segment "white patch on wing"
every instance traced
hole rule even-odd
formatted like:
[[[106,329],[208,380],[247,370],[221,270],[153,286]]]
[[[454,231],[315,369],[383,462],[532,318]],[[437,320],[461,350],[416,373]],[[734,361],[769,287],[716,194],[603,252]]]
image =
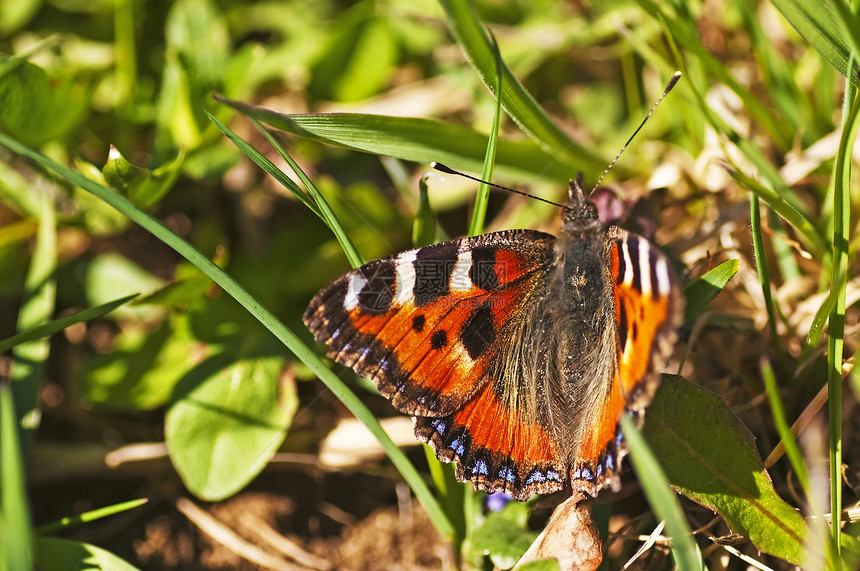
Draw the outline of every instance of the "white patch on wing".
[[[660,255],[657,260],[656,272],[658,284],[658,290],[661,296],[669,296],[671,289],[671,282],[669,274],[668,265],[664,257]]]
[[[645,294],[650,295],[653,291],[651,282],[650,261],[650,247],[647,241],[643,239],[638,240],[639,246],[639,264],[641,291]]]
[[[624,285],[630,286],[633,282],[633,274],[634,270],[629,251],[629,239],[624,239],[620,241],[625,271],[624,272],[623,281]]]
[[[415,269],[414,265],[417,258],[417,251],[410,251],[399,254],[394,263],[396,272],[395,293],[392,303],[394,305],[400,305],[413,300],[414,296],[413,290],[415,285],[416,277]]]
[[[359,304],[359,295],[363,289],[367,286],[367,280],[358,272],[354,272],[349,277],[346,295],[343,304],[345,310],[349,312],[356,308]]]
[[[472,266],[472,255],[470,250],[464,250],[459,252],[456,264],[451,275],[449,286],[451,291],[466,291],[472,288],[474,285],[469,275],[470,270]]]

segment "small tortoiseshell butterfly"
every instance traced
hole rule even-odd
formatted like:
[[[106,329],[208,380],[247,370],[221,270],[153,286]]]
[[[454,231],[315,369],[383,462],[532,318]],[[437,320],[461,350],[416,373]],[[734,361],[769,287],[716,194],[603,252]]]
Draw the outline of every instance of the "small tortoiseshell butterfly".
[[[488,492],[505,492],[519,500],[561,489],[567,480],[574,491],[595,495],[602,487],[620,488],[620,463],[626,451],[619,425],[620,415],[629,413],[639,424],[659,382],[659,370],[672,349],[683,314],[683,301],[676,277],[666,257],[644,238],[614,226],[603,228],[596,207],[576,181],[570,181],[570,200],[563,208],[560,236],[530,230],[511,230],[458,239],[400,253],[343,274],[316,295],[303,316],[317,342],[327,344],[329,357],[373,381],[396,409],[414,418],[416,438],[429,443],[442,461],[457,461],[457,478]]]

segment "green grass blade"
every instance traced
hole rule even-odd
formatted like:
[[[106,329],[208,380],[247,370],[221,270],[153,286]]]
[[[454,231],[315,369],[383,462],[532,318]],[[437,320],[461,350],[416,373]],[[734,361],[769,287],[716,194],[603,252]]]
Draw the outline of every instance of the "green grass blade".
[[[555,124],[506,65],[502,61],[501,97],[497,93],[499,82],[496,77],[496,58],[490,41],[470,2],[466,0],[440,0],[448,16],[449,23],[458,43],[485,86],[499,98],[505,110],[521,128],[550,153],[552,159],[562,160],[576,166],[561,179],[570,178],[571,174],[581,171],[597,174],[605,167],[606,160],[596,155],[589,149],[575,142]],[[441,158],[436,160],[454,165],[453,161]]]
[[[0,567],[13,571],[30,571],[33,567],[33,539],[22,455],[16,414],[9,380],[0,375]]]
[[[742,86],[725,65],[705,47],[695,26],[695,18],[687,13],[684,3],[676,3],[675,8],[684,12],[678,13],[669,9],[670,3],[656,2],[652,0],[637,0],[644,10],[665,22],[666,29],[680,46],[689,50],[697,62],[706,69],[708,73],[730,88],[741,99],[753,118],[762,126],[781,147],[786,148],[790,146],[794,132],[787,123],[775,116],[760,98]]]
[[[497,97],[494,113],[493,122],[488,142],[481,178],[485,181],[492,181],[498,143],[498,133],[501,115],[501,98]],[[489,199],[490,187],[488,183],[484,182],[479,184],[474,207],[467,235],[473,236],[481,234],[483,230],[486,216],[486,212]],[[501,70],[502,62],[501,57],[494,37],[493,44],[497,70]],[[503,75],[497,74],[497,81],[501,84]],[[497,85],[494,93],[499,93],[502,85]]]
[[[363,260],[340,223],[322,195],[294,160],[285,152],[274,138],[256,121],[252,120],[256,126],[281,157],[285,159],[305,185],[307,191],[299,186],[280,169],[265,156],[243,140],[230,129],[211,114],[207,113],[209,118],[243,153],[264,171],[293,193],[300,201],[329,226],[354,268],[363,265]]]
[[[839,294],[839,290],[830,290],[826,298],[813,317],[807,337],[807,343],[804,349],[804,354],[800,360],[803,361],[814,352],[821,334],[836,304]]]
[[[736,132],[710,108],[701,92],[692,80],[685,83],[693,95],[706,122],[726,140],[737,146],[748,160],[756,167],[760,181],[744,174],[742,168],[732,162],[732,154],[727,150],[724,154],[732,166],[730,173],[739,183],[746,186],[760,198],[776,213],[788,222],[801,236],[814,256],[822,257],[827,249],[827,242],[823,234],[805,211],[802,203],[790,187],[784,183],[778,171],[767,159],[760,148]],[[647,6],[654,5],[648,0],[639,0]],[[682,63],[682,58],[678,52],[678,64]]]
[[[326,200],[313,182],[294,160],[258,121],[251,119],[255,126],[291,168],[305,186],[309,195],[320,212],[322,218],[331,229],[353,267],[358,267],[366,263],[352,243],[347,233]]]
[[[316,215],[322,219],[323,218],[321,213],[312,199],[306,192],[291,179],[284,174],[274,163],[252,146],[245,141],[227,126],[222,123],[210,113],[207,112],[207,116],[226,137],[247,157],[265,172],[271,176],[291,192],[308,208]]]
[[[848,264],[848,247],[850,236],[850,214],[851,154],[860,124],[860,97],[851,82],[846,81],[846,95],[843,110],[842,133],[836,158],[833,194],[833,222],[832,263],[830,287],[831,292],[838,292],[835,305],[830,315],[828,333],[828,411],[829,419],[832,533],[837,550],[841,549],[842,471],[842,377]],[[849,64],[851,70],[855,69],[853,56]]]
[[[427,183],[428,174],[419,179],[419,202],[415,218],[413,224],[412,243],[415,248],[426,246],[436,242],[437,232],[437,225],[434,213],[431,206],[429,198],[429,191]]]
[[[855,56],[860,53],[860,26],[858,26],[857,5],[855,1],[849,8],[849,3],[837,2],[833,2],[831,5],[836,12],[841,26],[841,37],[847,45],[849,53]],[[846,69],[850,70],[855,66],[850,66]]]
[[[826,246],[826,241],[821,233],[809,216],[801,209],[785,198],[790,194],[794,195],[784,185],[781,181],[769,177],[768,173],[770,169],[759,171],[768,185],[745,174],[734,164],[729,174],[738,182],[750,190],[769,207],[793,227],[805,241],[813,256],[823,256]],[[742,150],[748,150],[760,159],[765,160],[758,151],[753,150],[750,145],[742,144]],[[764,166],[763,162],[756,162],[757,166]],[[775,182],[779,182],[776,188],[771,184]]]
[[[790,426],[786,420],[784,408],[780,397],[776,379],[770,365],[766,360],[762,360],[760,367],[772,413],[775,426],[793,469],[806,497],[810,497],[809,477],[803,457],[797,444],[795,436],[791,431]]]
[[[683,571],[703,569],[700,552],[693,539],[692,533],[687,523],[675,493],[670,489],[665,473],[643,437],[631,419],[626,415],[622,415],[620,420],[625,440],[629,446],[631,461],[650,505],[658,517],[666,521],[666,529],[671,539],[671,548],[677,568]]]
[[[844,28],[836,11],[831,8],[831,3],[824,0],[771,0],[774,5],[806,41],[824,57],[832,66],[849,79],[852,84],[856,86],[860,85],[860,80],[854,73],[848,74],[848,67],[850,52],[849,45],[844,33]]]
[[[37,163],[43,167],[96,196],[141,226],[197,267],[243,306],[299,359],[314,372],[329,389],[376,437],[392,462],[423,506],[436,527],[444,536],[451,536],[452,526],[419,473],[383,430],[377,419],[361,401],[326,365],[311,348],[307,347],[298,336],[285,326],[267,309],[234,279],[188,242],[177,235],[162,223],[134,206],[131,202],[78,173],[30,149],[0,132],[0,145]]]
[[[138,294],[134,294],[97,306],[76,312],[60,319],[50,321],[13,336],[4,340],[0,341],[0,353],[4,352],[19,344],[49,336],[70,326],[77,323],[89,321],[106,314],[135,298]]]
[[[43,192],[39,197],[40,207],[39,226],[25,286],[26,295],[18,316],[18,331],[25,331],[44,323],[50,319],[54,311],[56,294],[55,274],[57,263],[57,237],[56,218],[52,196]],[[41,416],[38,407],[38,396],[50,347],[49,339],[41,338],[17,345],[13,350],[13,361],[10,375],[16,408],[23,433],[22,445],[26,453],[30,446],[34,434],[39,425]]]
[[[781,359],[782,351],[776,326],[777,318],[772,297],[770,277],[761,229],[761,216],[758,196],[752,195],[750,199],[750,216],[755,260],[759,278],[762,288],[763,297],[768,318],[768,324],[770,332],[770,340],[776,355]]]
[[[136,508],[148,502],[149,498],[140,498],[85,512],[75,516],[64,517],[56,521],[45,524],[40,526],[35,530],[37,534],[43,535],[61,529],[93,521]]]
[[[713,298],[722,291],[731,279],[739,270],[739,260],[733,259],[726,261],[709,271],[685,288],[684,296],[687,301],[685,313],[685,321],[690,323],[702,313]]]
[[[436,161],[460,170],[480,172],[486,152],[486,135],[467,128],[435,120],[352,113],[312,114],[284,114],[249,104],[218,97],[218,101],[226,104],[247,116],[274,127],[308,139],[357,151],[389,156],[425,164]],[[572,174],[588,168],[596,171],[590,163],[585,165],[575,157],[553,154],[543,149],[538,143],[529,140],[515,141],[499,140],[495,170],[500,177],[515,180],[528,180],[539,179],[552,182],[569,179]]]

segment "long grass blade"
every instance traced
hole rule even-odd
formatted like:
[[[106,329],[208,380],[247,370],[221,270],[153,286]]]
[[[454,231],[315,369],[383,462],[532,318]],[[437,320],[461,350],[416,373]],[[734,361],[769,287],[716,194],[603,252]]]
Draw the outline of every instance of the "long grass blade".
[[[666,529],[671,539],[671,548],[677,568],[683,571],[702,570],[703,566],[700,554],[676,496],[669,486],[665,473],[656,458],[632,420],[626,415],[622,415],[620,420],[625,440],[628,444],[632,463],[649,503],[659,518],[666,520]]]
[[[39,226],[33,253],[25,284],[26,297],[18,314],[18,331],[24,331],[40,325],[48,321],[54,312],[56,293],[55,273],[57,265],[57,238],[56,217],[53,198],[47,192],[39,196],[40,207]],[[38,395],[50,349],[49,339],[39,338],[16,346],[13,350],[13,361],[10,375],[15,402],[15,407],[23,434],[22,445],[26,455],[41,419],[38,403]]]
[[[99,198],[145,229],[177,252],[210,278],[244,307],[314,373],[332,392],[376,437],[392,462],[423,506],[439,532],[446,536],[451,536],[453,527],[420,474],[384,431],[376,418],[361,401],[300,338],[283,324],[239,283],[188,242],[177,235],[161,222],[136,207],[128,200],[74,171],[0,133],[0,145],[31,160]]]
[[[763,297],[768,318],[768,324],[770,332],[771,344],[775,353],[781,361],[782,351],[779,340],[776,324],[777,315],[774,306],[771,289],[770,276],[764,248],[764,242],[761,229],[761,216],[759,200],[758,196],[752,195],[750,199],[750,216],[755,260],[759,278],[762,288]]]
[[[136,508],[148,502],[148,498],[140,498],[85,512],[74,516],[64,517],[56,521],[36,527],[36,533],[42,535],[72,526],[90,522]]]
[[[501,116],[501,98],[497,96],[492,127],[489,138],[481,177],[482,181],[492,181],[498,140],[498,134]],[[476,196],[475,203],[468,231],[469,236],[474,236],[483,232],[490,191],[490,184],[483,182],[479,185]],[[500,71],[503,64],[497,44],[493,36],[493,47],[496,60],[497,78],[498,84],[495,90],[497,94],[501,92],[502,75]]]
[[[21,453],[20,440],[12,393],[8,378],[0,376],[0,500],[0,568],[16,571],[28,571],[32,569],[33,551],[33,537],[25,482],[23,458]]]
[[[70,326],[77,323],[89,321],[106,314],[135,298],[138,294],[134,294],[97,306],[76,312],[60,319],[50,321],[27,330],[4,340],[0,341],[0,354],[20,344],[49,336]]]
[[[547,114],[506,65],[502,62],[503,81],[498,82],[496,78],[496,60],[491,42],[486,33],[470,2],[463,0],[441,0],[458,43],[466,54],[467,58],[487,88],[495,93],[498,86],[501,82],[501,94],[497,96],[506,112],[519,124],[522,129],[554,156],[565,156],[571,161],[579,165],[579,169],[588,172],[600,172],[605,164],[605,160],[567,136]]]
[[[830,315],[828,333],[828,385],[829,395],[828,404],[830,449],[831,511],[833,540],[837,550],[841,550],[842,470],[842,378],[848,262],[848,250],[850,226],[850,208],[851,154],[860,124],[860,98],[857,90],[850,81],[846,81],[846,93],[843,111],[842,133],[836,158],[833,194],[834,215],[833,220],[832,264],[830,289],[839,293],[835,305]],[[849,68],[854,69],[853,56]]]

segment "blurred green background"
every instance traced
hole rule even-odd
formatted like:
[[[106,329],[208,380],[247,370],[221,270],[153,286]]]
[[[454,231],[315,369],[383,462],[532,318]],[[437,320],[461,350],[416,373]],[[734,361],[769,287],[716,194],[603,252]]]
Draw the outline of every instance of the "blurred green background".
[[[665,247],[688,283],[725,260],[738,260],[741,272],[705,315],[691,315],[685,335],[692,337],[681,374],[718,393],[752,430],[763,456],[778,442],[759,366],[762,357],[775,361],[789,423],[805,409],[832,369],[825,354],[824,322],[841,294],[855,291],[856,232],[834,251],[833,228],[856,228],[857,192],[837,201],[831,193],[839,156],[850,164],[850,147],[839,149],[845,71],[852,49],[851,14],[822,3],[713,1],[659,4],[644,0],[594,2],[268,1],[17,0],[0,3],[0,131],[127,199],[210,257],[312,347],[300,315],[316,291],[351,265],[328,226],[243,155],[206,114],[226,124],[281,169],[287,166],[247,118],[213,97],[257,105],[288,151],[316,183],[361,256],[368,261],[412,246],[420,180],[432,159],[479,172],[496,102],[470,63],[469,41],[454,14],[470,8],[497,39],[503,60],[547,115],[511,97],[500,127],[496,180],[554,200],[565,200],[566,179],[582,172],[592,185],[650,108],[676,68],[685,75],[604,182],[622,198],[618,216]],[[349,416],[339,401],[269,331],[199,270],[156,237],[64,177],[53,174],[2,146],[0,159],[0,340],[83,309],[139,293],[133,302],[44,339],[24,343],[0,355],[0,374],[10,377],[31,504],[13,510],[5,487],[7,544],[32,542],[44,570],[81,557],[78,546],[93,543],[147,569],[256,568],[267,565],[206,528],[190,497],[241,538],[279,553],[250,529],[278,529],[307,551],[307,568],[431,568],[510,566],[535,536],[549,508],[530,525],[520,507],[510,508],[503,528],[513,534],[502,546],[473,533],[484,522],[481,501],[468,491],[438,495],[458,532],[442,539],[379,451],[341,467],[321,461],[326,437]],[[448,177],[429,180],[431,210],[421,211],[435,240],[465,235],[476,185]],[[527,228],[557,231],[557,210],[521,196],[491,195],[486,229]],[[149,504],[45,537],[22,532],[13,523],[38,525],[143,496]],[[655,517],[639,494],[601,516],[614,533],[651,533]],[[337,368],[346,385],[380,418],[395,412],[367,383]],[[855,292],[846,304],[844,358],[857,351]],[[607,541],[609,568],[622,566],[639,544]],[[784,498],[796,468],[783,460],[770,474]],[[750,196],[763,200],[763,220],[750,231]],[[710,568],[740,568],[740,558],[725,563],[712,548],[706,551]],[[855,433],[846,429],[845,463],[859,459]],[[360,115],[280,118],[274,114],[350,112]],[[696,529],[712,512],[687,502]],[[653,550],[650,565],[667,564],[667,549]],[[427,469],[418,447],[409,449],[411,463]],[[758,253],[751,244],[763,229],[767,250]],[[376,123],[370,113],[399,119]],[[830,271],[845,257],[843,273]]]

